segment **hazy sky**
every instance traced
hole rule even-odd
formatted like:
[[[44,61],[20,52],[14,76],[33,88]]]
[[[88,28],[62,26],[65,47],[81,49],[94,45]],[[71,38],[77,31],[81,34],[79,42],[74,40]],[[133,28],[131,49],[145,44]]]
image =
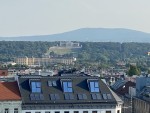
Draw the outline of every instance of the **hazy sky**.
[[[110,28],[126,28],[138,30],[150,33],[150,0],[0,0],[0,36],[8,36],[31,35],[36,35],[51,34],[63,32],[73,30],[75,29],[88,27],[93,28],[103,28],[101,27]]]

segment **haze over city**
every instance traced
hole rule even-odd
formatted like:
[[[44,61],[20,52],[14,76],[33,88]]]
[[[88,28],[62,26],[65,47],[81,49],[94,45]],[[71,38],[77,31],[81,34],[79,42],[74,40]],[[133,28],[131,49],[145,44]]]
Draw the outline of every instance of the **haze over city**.
[[[149,24],[150,16],[150,6],[149,8],[150,1],[148,0],[92,0],[38,0],[12,0],[14,1],[6,0],[0,0],[0,37],[26,36],[38,35],[42,35],[55,34],[73,30],[81,28],[124,28],[136,30],[145,32],[150,33],[150,22]]]

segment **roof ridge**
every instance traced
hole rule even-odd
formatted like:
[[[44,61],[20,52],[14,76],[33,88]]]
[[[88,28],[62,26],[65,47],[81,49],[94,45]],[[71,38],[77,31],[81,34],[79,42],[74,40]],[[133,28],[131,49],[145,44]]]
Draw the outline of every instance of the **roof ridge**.
[[[117,102],[118,103],[123,103],[122,99],[110,88],[108,87],[113,96]]]

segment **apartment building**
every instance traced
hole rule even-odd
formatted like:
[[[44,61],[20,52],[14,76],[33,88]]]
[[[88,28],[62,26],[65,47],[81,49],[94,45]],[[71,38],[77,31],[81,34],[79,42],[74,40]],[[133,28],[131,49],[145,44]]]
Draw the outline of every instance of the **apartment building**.
[[[98,77],[80,76],[76,75],[76,76],[67,75],[63,76],[30,76],[27,75],[23,76],[19,76],[18,78],[18,82],[21,95],[22,99],[22,113],[121,113],[122,100]]]
[[[19,113],[23,112],[21,110],[21,98],[17,82],[2,82],[1,80],[0,85],[0,113]]]

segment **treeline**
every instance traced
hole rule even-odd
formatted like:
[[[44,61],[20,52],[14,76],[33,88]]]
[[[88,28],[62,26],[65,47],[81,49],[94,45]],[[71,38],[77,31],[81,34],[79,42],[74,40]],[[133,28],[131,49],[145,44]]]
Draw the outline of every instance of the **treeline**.
[[[144,61],[149,59],[149,57],[147,54],[150,50],[150,43],[124,43],[106,42],[81,42],[82,48],[79,53],[78,51],[76,54],[76,55],[80,61],[98,62],[102,62],[106,63],[108,62],[112,62],[112,63],[119,60],[124,61],[140,61],[140,60]],[[13,60],[14,57],[21,57],[25,56],[32,57],[32,56],[36,57],[40,57],[45,53],[47,52],[48,48],[58,44],[60,42],[34,42],[16,41],[0,41],[0,61],[9,61]]]
[[[41,41],[37,42],[39,41],[35,42],[15,41],[0,41],[0,61],[11,61],[16,57],[22,57],[26,56],[30,57],[34,56],[35,57],[40,57],[47,51],[49,47],[56,45],[57,42],[39,42]]]
[[[122,61],[128,61],[132,60],[134,63],[134,60],[148,60],[146,59],[150,57],[146,54],[150,51],[150,43],[121,43],[105,42],[84,42],[86,43],[82,43],[83,49],[82,47],[82,52],[79,53],[79,57],[86,60],[89,60],[105,62],[121,60]]]

